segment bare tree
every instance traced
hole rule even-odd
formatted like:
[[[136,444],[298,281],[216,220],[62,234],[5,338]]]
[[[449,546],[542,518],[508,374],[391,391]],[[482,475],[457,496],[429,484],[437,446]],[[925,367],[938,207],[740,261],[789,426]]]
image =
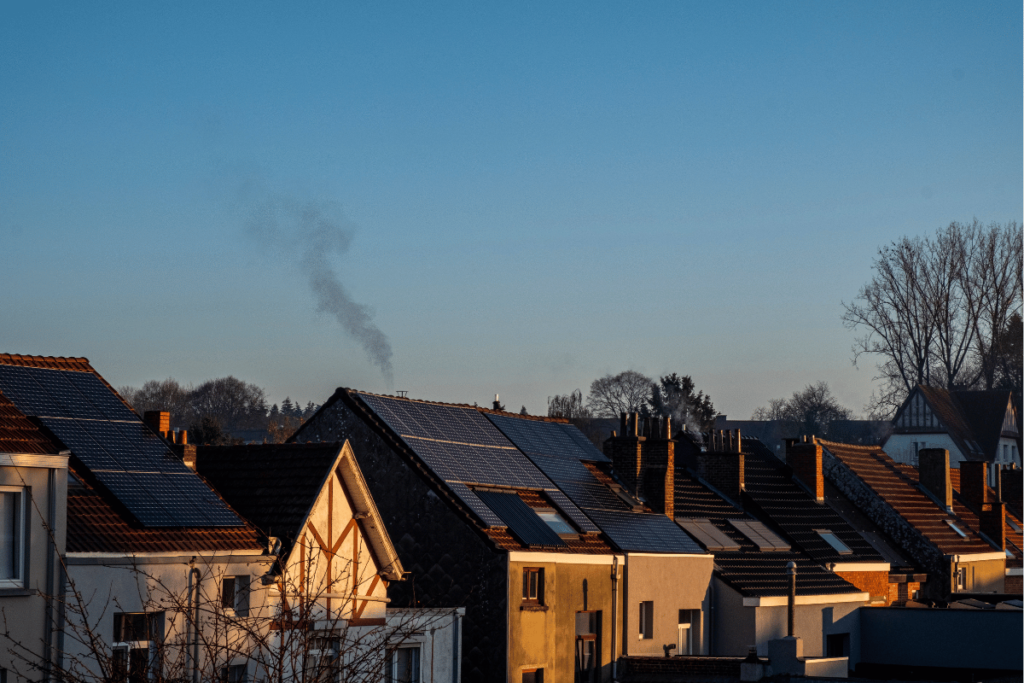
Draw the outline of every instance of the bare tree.
[[[865,354],[877,356],[880,386],[869,407],[874,415],[891,414],[917,384],[931,384],[949,389],[994,388],[1003,350],[998,342],[1013,315],[1021,312],[1022,266],[1021,227],[1017,222],[984,226],[976,220],[970,224],[953,223],[937,231],[934,237],[905,237],[880,249],[873,263],[874,275],[851,303],[844,303],[843,323],[849,328],[864,331],[853,346],[855,364]]]
[[[593,416],[591,411],[585,404],[580,390],[578,389],[566,395],[557,395],[548,398],[548,416],[564,418],[568,419],[589,418]]]
[[[638,372],[630,370],[614,375],[610,375],[594,380],[591,385],[587,401],[588,408],[598,417],[618,417],[621,412],[630,413],[644,411],[650,399],[653,385],[652,379]]]
[[[140,414],[150,411],[170,411],[172,420],[172,428],[185,428],[195,419],[192,413],[190,395],[194,388],[190,385],[184,386],[172,377],[162,381],[150,380],[144,383],[141,388],[126,386],[118,388],[120,395]]]
[[[794,393],[790,399],[771,399],[768,405],[755,410],[752,416],[752,420],[780,420],[788,423],[791,430],[801,434],[824,436],[829,436],[835,421],[852,419],[853,412],[840,404],[825,381],[806,386],[802,391]]]

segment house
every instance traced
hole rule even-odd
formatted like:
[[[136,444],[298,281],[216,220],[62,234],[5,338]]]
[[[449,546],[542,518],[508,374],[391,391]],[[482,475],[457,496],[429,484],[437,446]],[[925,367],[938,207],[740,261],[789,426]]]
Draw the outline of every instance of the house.
[[[677,647],[682,616],[699,627],[713,560],[669,516],[655,512],[627,493],[609,474],[611,462],[567,421],[524,416],[470,406],[437,403],[338,389],[292,438],[296,442],[350,441],[389,534],[395,539],[399,557],[414,579],[389,587],[392,605],[425,606],[460,604],[466,607],[462,669],[466,681],[612,680],[614,662],[626,652],[664,656],[667,646]]]
[[[0,389],[0,529],[0,617],[3,635],[0,639],[0,680],[51,680],[57,653],[56,624],[59,618],[61,571],[59,560],[65,549],[65,510],[68,452],[51,440],[14,405]]]
[[[333,676],[358,678],[359,674],[426,683],[459,681],[458,661],[460,622],[464,611],[457,609],[395,609],[388,607],[387,588],[390,582],[403,580],[404,570],[349,443],[328,442],[312,444],[201,446],[195,450],[194,468],[276,548],[277,562],[261,583],[269,585],[270,597],[280,602],[286,619],[277,626],[283,630],[306,629],[312,624],[329,646],[330,657],[325,654],[325,665]],[[373,658],[386,653],[387,660],[379,663]]]
[[[900,545],[927,574],[927,581],[921,586],[922,598],[945,601],[955,599],[956,594],[1005,592],[1008,560],[1020,557],[1006,544],[1008,523],[1004,504],[989,487],[983,494],[977,476],[987,477],[987,462],[960,472],[962,487],[958,495],[953,491],[949,452],[944,449],[926,449],[918,452],[919,468],[896,462],[881,447],[852,445],[816,440],[822,447],[824,476],[862,513]],[[981,499],[976,511],[971,509],[963,501]]]
[[[893,418],[893,434],[882,444],[887,454],[896,462],[917,466],[919,451],[926,449],[944,449],[949,452],[951,468],[959,468],[962,461],[984,461],[1000,466],[1021,465],[1020,441],[1021,437],[1018,427],[1017,410],[1010,391],[951,391],[919,384],[911,392]]]
[[[709,651],[712,655],[742,657],[754,646],[760,656],[767,656],[770,641],[787,636],[789,578],[786,566],[793,562],[796,570],[796,605],[794,635],[801,639],[806,656],[845,656],[855,663],[859,647],[858,610],[863,606],[884,601],[890,564],[846,522],[820,501],[818,486],[809,488],[756,439],[744,439],[739,432],[711,433],[706,439],[682,430],[676,436],[681,452],[675,470],[675,519],[715,556],[714,582],[709,597],[712,617]],[[807,454],[813,462],[813,448]]]

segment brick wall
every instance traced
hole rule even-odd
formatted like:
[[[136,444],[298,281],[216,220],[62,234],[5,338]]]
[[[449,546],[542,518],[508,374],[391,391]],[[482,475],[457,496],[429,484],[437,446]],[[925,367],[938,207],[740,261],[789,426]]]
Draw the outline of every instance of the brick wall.
[[[643,458],[646,463],[643,491],[649,506],[654,510],[665,514],[670,518],[674,519],[674,484],[675,462],[675,442],[669,439],[650,437],[643,444]]]
[[[739,501],[744,485],[744,454],[740,452],[701,452],[697,458],[697,474],[723,494],[735,501]]]
[[[1020,576],[1007,576],[1005,579],[1005,583],[1004,592],[1011,594],[1021,594],[1024,587],[1024,577]]]
[[[836,572],[836,574],[861,590],[869,594],[871,602],[883,602],[887,605],[893,601],[889,598],[890,592],[890,584],[888,578],[888,571],[872,571],[870,572]]]
[[[795,443],[787,446],[786,455],[786,463],[792,468],[794,477],[801,481],[819,501],[824,500],[824,480],[822,472],[822,447],[816,443]]]
[[[949,471],[949,452],[944,449],[922,449],[919,453],[919,482],[925,488],[943,505],[947,508],[952,507],[952,489]]]

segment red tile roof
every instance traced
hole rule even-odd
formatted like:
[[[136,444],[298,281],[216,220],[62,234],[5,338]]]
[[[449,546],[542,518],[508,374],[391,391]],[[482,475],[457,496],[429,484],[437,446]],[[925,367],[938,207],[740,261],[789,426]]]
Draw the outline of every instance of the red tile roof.
[[[1007,547],[1016,557],[1013,566],[1021,566],[1022,551],[1024,553],[1024,533],[1015,531],[1009,523],[1010,519],[1021,529],[1021,519],[1007,508],[1006,512],[1005,537],[1007,541]],[[964,505],[963,518],[973,530],[980,528],[979,520],[974,510]],[[959,497],[960,491],[960,469],[950,469],[952,487]],[[996,499],[995,491],[991,487],[987,487],[989,492],[990,501]]]
[[[263,549],[264,545],[255,529],[248,525],[241,527],[191,528],[140,528],[129,524],[122,515],[95,490],[85,484],[68,486],[67,509],[67,551],[73,553],[116,553],[135,554],[164,552],[201,553],[208,551],[246,550],[255,551]]]
[[[22,413],[17,409],[13,403],[0,392],[0,453],[17,454],[56,454],[60,453],[60,448],[49,439]]]
[[[962,516],[970,513],[966,507],[954,498],[953,511],[955,516],[950,516],[928,496],[918,488],[918,472],[914,467],[896,464],[879,446],[860,446],[830,442],[818,439],[819,443],[843,463],[899,515],[944,554],[994,553],[994,548],[976,533],[977,523],[971,524]],[[956,524],[968,535],[965,539],[946,524],[947,519]]]

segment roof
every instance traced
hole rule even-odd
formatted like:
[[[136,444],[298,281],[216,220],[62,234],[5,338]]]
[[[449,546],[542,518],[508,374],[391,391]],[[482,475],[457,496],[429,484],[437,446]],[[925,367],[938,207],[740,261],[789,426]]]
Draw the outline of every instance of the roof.
[[[191,528],[142,528],[132,524],[105,497],[85,482],[68,486],[67,505],[67,527],[66,544],[68,553],[106,553],[131,554],[177,552],[199,554],[206,551],[258,551],[265,548],[256,530],[250,526]]]
[[[87,359],[0,354],[0,389],[21,414],[28,417],[49,440],[71,451],[71,461],[79,475],[140,526],[190,528],[242,525],[241,520],[196,473],[191,470],[92,367]]]
[[[1014,560],[1008,560],[1008,565],[1021,566],[1024,555],[1024,533],[1017,531],[1011,526],[1010,521],[1017,525],[1018,529],[1024,529],[1021,525],[1021,518],[1006,506],[1005,516],[1007,520],[1004,526],[1004,531],[1008,549],[1016,556]],[[975,510],[967,504],[960,492],[960,469],[950,469],[951,483],[957,498],[964,508],[963,518],[972,529],[980,529],[980,522]],[[994,490],[986,485],[990,500],[996,500],[997,496]]]
[[[702,553],[701,548],[666,516],[634,511],[589,470],[587,465],[608,460],[567,420],[527,416],[466,405],[439,403],[340,389],[320,408],[321,412],[341,400],[392,445],[451,505],[458,509],[471,524],[498,547],[506,550],[533,548],[553,552],[588,553],[622,551],[645,552]],[[579,531],[579,538],[558,546],[530,545],[475,493],[490,488],[515,493],[525,500],[535,493]]]
[[[62,449],[51,440],[30,420],[0,391],[0,453],[15,454],[58,454]]]
[[[805,489],[793,481],[791,470],[755,439],[742,439],[745,456],[745,492],[756,504],[765,517],[781,528],[798,546],[814,560],[823,564],[831,562],[883,562],[882,558],[866,540],[839,515],[827,505],[816,502]],[[851,549],[851,554],[840,554],[817,533],[817,529],[828,529]]]
[[[941,427],[953,440],[964,457],[969,460],[985,459],[990,461],[995,458],[999,441],[1004,432],[1003,423],[1012,401],[1011,392],[999,390],[983,391],[950,391],[937,387],[918,385],[910,394],[894,416],[893,423],[897,431],[913,433],[932,433],[936,428],[900,425],[904,413],[912,408],[918,396],[923,397],[941,423]],[[1019,438],[1014,425],[1012,433],[1006,435]]]
[[[953,515],[949,515],[918,487],[918,473],[915,468],[896,463],[879,447],[841,444],[818,439],[818,443],[841,462],[910,525],[943,554],[967,554],[992,552],[994,548],[976,533],[976,525],[970,526],[963,517],[969,510],[955,498],[953,505]],[[967,534],[966,538],[962,537],[949,527],[945,520],[957,523]]]

